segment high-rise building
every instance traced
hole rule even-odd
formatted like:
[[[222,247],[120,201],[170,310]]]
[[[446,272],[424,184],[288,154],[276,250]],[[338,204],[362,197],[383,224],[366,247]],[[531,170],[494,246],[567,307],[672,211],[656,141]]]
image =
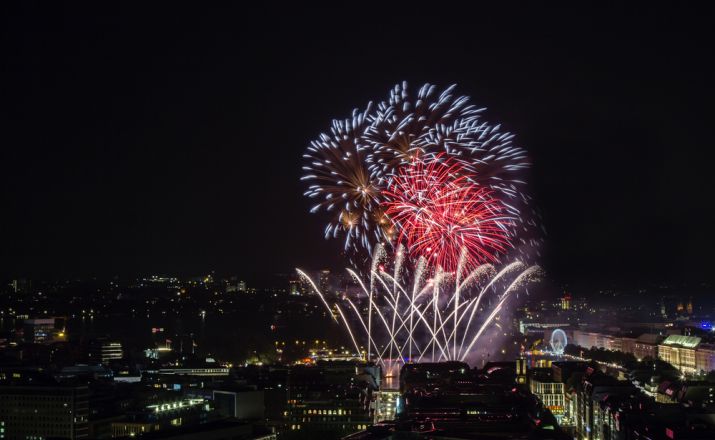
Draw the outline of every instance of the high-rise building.
[[[88,359],[90,363],[107,365],[114,360],[119,360],[123,358],[123,351],[121,342],[112,340],[102,339],[91,340],[88,355]]]
[[[0,385],[0,427],[4,428],[4,435],[0,432],[0,437],[8,440],[57,438],[70,439],[78,439],[87,438],[88,434],[89,400],[89,391],[87,386],[62,386],[55,384],[51,385]]]
[[[243,293],[247,292],[247,286],[245,281],[242,280],[238,282],[238,292]]]
[[[330,270],[325,269],[320,271],[319,282],[319,287],[321,291],[323,294],[327,294],[329,292],[330,288]]]

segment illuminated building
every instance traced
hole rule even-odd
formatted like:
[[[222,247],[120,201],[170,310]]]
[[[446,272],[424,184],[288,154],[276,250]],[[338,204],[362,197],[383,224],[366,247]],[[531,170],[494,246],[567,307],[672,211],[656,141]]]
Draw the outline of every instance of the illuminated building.
[[[237,285],[238,292],[244,293],[247,292],[247,286],[245,281],[242,280],[238,282],[238,287]]]
[[[395,390],[382,390],[374,393],[375,402],[374,423],[377,423],[388,420],[394,420],[396,413],[396,407],[399,396],[399,391]]]
[[[591,347],[601,348],[609,350],[621,350],[621,338],[609,334],[579,330],[574,330],[572,340],[574,345],[577,345],[586,348],[593,348]]]
[[[119,421],[121,422],[111,422],[111,432],[112,438],[121,437],[133,437],[142,435],[159,429],[159,426],[154,423],[148,422]]]
[[[90,363],[106,365],[115,360],[119,360],[123,358],[123,351],[121,342],[104,339],[97,339],[90,342],[88,357]]]
[[[560,303],[562,311],[563,310],[570,310],[571,308],[571,299],[572,299],[570,294],[566,293],[561,299],[561,303]]]
[[[542,333],[549,329],[553,329],[561,327],[569,327],[569,322],[553,323],[531,322],[523,321],[519,321],[519,332],[525,335],[529,334],[533,332]]]
[[[692,315],[693,313],[693,307],[692,298],[690,298],[688,304],[687,302],[686,310],[688,315]]]
[[[567,361],[569,362],[553,362],[551,368],[551,380],[555,383],[561,383],[564,396],[564,404],[563,413],[559,420],[560,426],[575,426],[575,416],[577,412],[577,401],[578,403],[577,393],[572,392],[574,390],[566,385],[573,377],[577,384],[580,380],[587,368],[587,363],[581,362]]]
[[[676,308],[677,313],[681,314],[684,310],[684,307],[682,301],[679,301]]]
[[[541,371],[533,370],[529,382],[530,391],[539,398],[544,406],[550,410],[560,425],[565,413],[565,406],[564,383],[560,382],[554,381],[551,370]]]
[[[633,348],[632,354],[638,359],[650,358],[655,359],[657,356],[657,346],[663,337],[659,335],[650,333],[645,333],[636,338]]]
[[[696,350],[702,338],[682,335],[669,335],[658,347],[658,357],[674,366],[684,373],[694,373],[697,371],[696,366]]]
[[[4,439],[36,439],[55,438],[78,439],[87,438],[88,434],[89,400],[89,390],[87,386],[60,386],[56,384],[50,385],[20,385],[0,386],[0,427],[4,427]]]
[[[145,349],[144,352],[145,356],[150,359],[159,359],[169,354],[174,350],[168,347],[158,347],[154,348]]]
[[[23,334],[25,342],[36,343],[43,343],[51,341],[55,332],[55,318],[39,318],[35,319],[26,319],[23,324]]]
[[[287,379],[287,395],[286,428],[290,431],[302,431],[315,433],[316,437],[343,435],[365,429],[373,423],[371,417],[364,385],[361,386],[356,374],[356,364],[345,362],[326,362],[325,364],[311,367],[297,366],[290,369]]]
[[[151,372],[166,375],[180,375],[203,376],[229,376],[229,367],[197,368],[187,368],[177,367],[175,368],[162,368],[157,371],[149,371]]]
[[[715,345],[701,343],[698,347],[696,351],[696,370],[699,372],[709,372],[715,369]]]
[[[208,403],[203,399],[185,399],[149,405],[142,411],[130,414],[126,420],[111,422],[112,437],[138,436],[150,432],[187,425],[196,425],[208,422],[208,415],[212,410]]]
[[[117,430],[117,433],[126,432],[131,433],[121,435],[123,439],[126,436],[152,439],[171,440],[187,440],[191,439],[214,440],[276,440],[277,436],[269,429],[259,423],[224,419],[205,423],[174,427],[167,430],[155,430],[153,424],[135,423],[125,423],[126,431]],[[145,428],[142,432],[141,428]]]

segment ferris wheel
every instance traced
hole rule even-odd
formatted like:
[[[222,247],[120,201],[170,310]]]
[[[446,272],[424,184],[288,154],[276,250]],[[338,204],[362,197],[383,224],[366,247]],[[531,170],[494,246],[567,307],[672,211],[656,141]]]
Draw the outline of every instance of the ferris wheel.
[[[556,329],[551,333],[550,344],[551,348],[554,353],[560,356],[564,353],[564,350],[568,342],[566,334],[562,329]]]

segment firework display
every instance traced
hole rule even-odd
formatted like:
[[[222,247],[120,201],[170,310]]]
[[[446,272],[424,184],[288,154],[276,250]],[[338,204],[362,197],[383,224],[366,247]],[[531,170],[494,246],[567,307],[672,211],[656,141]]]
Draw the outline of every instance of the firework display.
[[[362,255],[367,267],[347,270],[361,290],[332,303],[303,270],[297,271],[322,301],[335,321],[345,326],[357,351],[362,350],[358,340],[366,342],[366,354],[392,372],[395,362],[465,360],[487,327],[496,322],[510,295],[540,272],[538,268],[525,263],[537,246],[535,217],[520,174],[529,165],[524,149],[513,145],[513,135],[481,119],[483,110],[469,103],[469,97],[457,95],[453,85],[440,93],[428,83],[412,96],[404,83],[393,88],[387,101],[368,105],[364,111],[355,110],[349,119],[333,121],[330,131],[311,143],[305,155],[304,179],[309,185],[305,195],[316,201],[311,210],[331,213],[325,232],[326,237],[343,238],[347,255]],[[502,266],[512,256],[519,259]],[[490,294],[488,303],[481,300]]]
[[[364,111],[355,110],[349,119],[334,121],[329,133],[312,142],[306,153],[303,180],[310,182],[305,195],[317,201],[311,210],[331,213],[325,232],[326,237],[344,237],[345,250],[370,255],[378,242],[392,247],[404,241],[414,261],[422,255],[433,261],[454,268],[459,247],[469,247],[472,263],[496,261],[515,245],[534,246],[528,230],[535,226],[519,172],[529,166],[525,151],[513,144],[513,134],[502,132],[499,125],[490,125],[480,117],[484,109],[469,104],[469,97],[457,95],[453,86],[438,94],[434,85],[425,84],[413,97],[404,83],[391,90],[389,99],[376,105],[369,104]],[[399,204],[422,196],[406,182],[419,180],[415,172],[434,171],[432,186],[445,185],[455,190],[437,197],[443,208],[441,220],[453,219],[438,225],[416,224],[421,219],[428,221],[437,217],[414,215],[408,222],[406,205]],[[451,230],[454,225],[461,230],[439,246],[433,246],[438,229]],[[428,230],[432,238],[418,240],[415,235]],[[423,203],[435,194],[428,194]],[[471,207],[481,212],[470,212]]]
[[[427,163],[418,158],[401,169],[384,192],[386,210],[385,214],[394,222],[399,232],[398,242],[404,241],[410,253],[418,258],[423,256],[433,265],[441,267],[444,271],[454,271],[463,252],[466,258],[465,265],[470,268],[482,263],[497,261],[497,254],[505,252],[510,245],[509,232],[514,223],[514,219],[500,200],[494,196],[494,191],[480,186],[473,182],[461,163],[451,159],[442,160],[441,153]]]

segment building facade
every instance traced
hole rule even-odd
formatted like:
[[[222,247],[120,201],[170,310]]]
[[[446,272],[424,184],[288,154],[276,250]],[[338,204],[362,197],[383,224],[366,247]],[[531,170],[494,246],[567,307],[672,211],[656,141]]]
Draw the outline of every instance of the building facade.
[[[87,386],[25,385],[0,386],[0,423],[4,428],[4,440],[17,440],[53,438],[79,439],[88,438],[89,396],[89,390]]]
[[[544,406],[550,410],[560,424],[565,414],[565,404],[564,383],[554,381],[552,374],[535,374],[530,379],[529,383],[530,391],[539,398]]]
[[[684,373],[689,374],[697,372],[696,363],[696,351],[701,340],[699,337],[686,336],[682,335],[669,335],[658,347],[658,358],[669,363]]]

